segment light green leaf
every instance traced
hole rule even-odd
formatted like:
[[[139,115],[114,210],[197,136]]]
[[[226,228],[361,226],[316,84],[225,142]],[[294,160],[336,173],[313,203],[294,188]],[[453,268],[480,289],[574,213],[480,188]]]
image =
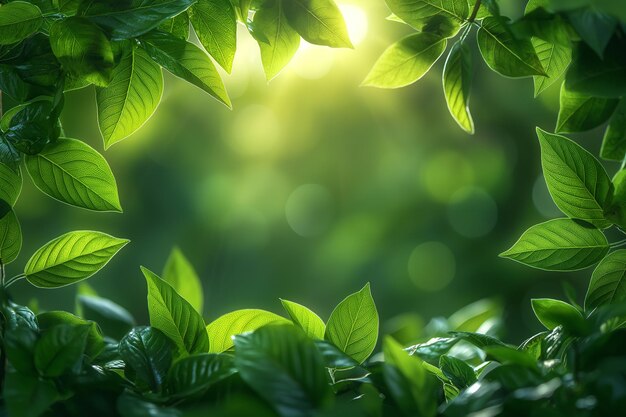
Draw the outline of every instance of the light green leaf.
[[[18,166],[17,170],[14,170],[6,164],[0,162],[0,200],[3,200],[11,206],[15,205],[21,191],[23,180]]]
[[[553,84],[557,79],[561,77],[570,64],[572,57],[572,52],[571,47],[551,43],[537,37],[532,37],[531,41],[536,53],[547,76],[533,76],[535,93],[535,97]]]
[[[14,1],[0,6],[0,45],[9,45],[21,41],[35,33],[39,30],[43,22],[43,17],[39,7],[24,1]]]
[[[477,34],[478,45],[483,58],[489,67],[496,72],[502,75],[510,77],[522,77],[538,75],[546,76],[545,71],[529,39],[517,39],[513,36],[512,32],[505,27],[499,18],[489,17],[484,19]]]
[[[22,236],[20,224],[13,209],[12,209],[0,219],[0,261],[5,265],[14,261],[19,254],[22,244]]]
[[[61,138],[48,145],[39,153],[35,155],[27,155],[25,159],[28,172],[36,186],[44,193],[58,200],[71,205],[97,211],[122,211],[119,200],[116,182],[112,172],[105,159],[93,148],[78,139]]]
[[[603,233],[597,229],[584,226],[571,219],[555,219],[535,225],[524,232],[520,238],[511,248],[499,255],[538,269],[561,271],[582,269],[590,266],[598,262],[607,254],[609,247],[607,240]]]
[[[121,358],[133,371],[134,379],[141,385],[148,386],[153,392],[158,392],[165,381],[166,376],[172,362],[173,351],[175,347],[172,341],[164,334],[156,328],[148,327],[138,327],[131,330],[127,335],[123,337],[119,344],[119,353]]]
[[[142,37],[142,44],[153,60],[173,74],[197,86],[231,108],[231,103],[221,78],[209,56],[194,44],[177,38],[165,32],[154,31]]]
[[[282,299],[280,300],[285,310],[289,315],[292,321],[306,333],[310,338],[317,339],[324,339],[325,329],[325,325],[322,319],[315,313],[306,307],[297,303]]]
[[[292,58],[298,49],[300,42],[300,35],[289,25],[283,12],[283,1],[277,1],[270,7],[264,7],[257,11],[254,16],[253,23],[254,31],[261,33],[268,42],[258,41],[260,49],[263,66],[268,81],[275,77],[287,64]]]
[[[106,86],[110,80],[111,74],[114,64],[113,52],[109,41],[101,30],[87,19],[78,17],[72,17],[55,22],[50,29],[50,44],[54,54],[62,65],[64,70],[76,78],[85,80],[99,86]]]
[[[540,299],[532,299],[531,302],[534,313],[538,319],[549,331],[561,325],[574,329],[582,328],[584,325],[584,319],[581,312],[573,306],[565,302],[558,300],[544,298]]]
[[[187,354],[202,353],[209,351],[209,343],[202,316],[166,282],[146,268],[142,267],[141,269],[146,279],[148,290],[148,307],[151,326],[160,330],[175,343],[179,351],[179,355],[186,356]]]
[[[383,88],[397,88],[412,84],[424,76],[443,53],[447,43],[445,39],[430,33],[418,33],[407,37],[392,45],[384,51],[361,85]]]
[[[116,238],[101,232],[89,231],[73,231],[58,237],[47,243],[35,252],[25,266],[24,273],[28,281],[35,286],[45,288],[54,288],[72,284],[84,279],[88,278],[104,267],[117,252],[129,242],[129,240]]]
[[[455,35],[459,30],[464,21],[469,17],[470,9],[467,0],[386,0],[389,9],[402,21],[410,25],[419,31],[435,33],[445,37],[450,37]]]
[[[611,116],[619,103],[619,99],[610,99],[599,97],[592,97],[567,90],[565,82],[561,85],[560,98],[560,107],[556,127],[556,133],[569,133],[585,131],[599,126],[607,121]]]
[[[342,351],[361,363],[372,353],[378,338],[379,319],[375,304],[371,294],[369,282],[361,290],[345,298],[332,312],[326,326],[325,339],[336,345]]]
[[[161,98],[163,90],[163,78],[160,67],[150,58],[144,50],[135,45],[125,50],[120,62],[113,71],[111,80],[107,88],[97,88],[96,93],[96,99],[98,106],[98,118],[100,130],[103,136],[105,148],[129,136],[139,128],[149,119],[156,109]]]
[[[230,73],[236,50],[236,29],[237,23],[235,11],[230,0],[198,0],[188,11],[191,22],[200,42],[211,56],[217,61],[220,66]]]
[[[305,40],[313,44],[322,45],[333,47],[342,47],[353,48],[352,44],[350,40],[345,22],[337,5],[333,0],[293,0],[283,2],[284,9],[284,13],[290,26],[296,30]]]
[[[550,193],[554,201],[561,211],[569,217],[583,220],[593,224],[598,227],[607,227],[611,223],[606,220],[604,211],[610,201],[613,190],[613,186],[610,179],[602,166],[594,156],[577,144],[565,137],[548,133],[538,128],[537,133],[541,147],[541,157],[544,176]]]
[[[300,329],[290,325],[275,325],[261,328],[252,333],[235,336],[234,341],[236,353],[235,364],[243,380],[263,398],[269,402],[281,416],[305,417],[314,415],[316,410],[322,409],[329,404],[332,394],[322,356],[312,340],[307,337]]]
[[[167,382],[168,392],[178,398],[188,397],[204,391],[212,385],[236,373],[238,371],[234,366],[234,361],[232,356],[225,354],[210,354],[206,353],[188,356],[177,361],[171,368],[167,377]]]
[[[625,158],[626,154],[626,99],[622,99],[610,120],[607,128],[605,132],[600,153],[601,157],[608,160],[621,161]]]
[[[192,305],[195,310],[202,315],[203,307],[203,292],[201,282],[195,270],[191,264],[178,248],[174,248],[171,252],[165,265],[162,277],[166,282],[168,282],[177,293]]]
[[[585,299],[585,311],[592,310],[601,306],[616,303],[621,303],[626,301],[626,250],[621,249],[611,253],[600,262],[593,272]]]
[[[36,368],[46,377],[57,377],[62,375],[71,369],[81,360],[86,347],[87,337],[90,331],[91,326],[87,325],[76,326],[67,324],[60,324],[52,327],[43,333],[35,346],[34,359]]]
[[[171,34],[180,39],[185,40],[189,40],[190,28],[190,22],[188,12],[184,12],[174,17],[169,19],[159,26],[159,29],[163,30]]]
[[[233,336],[243,333],[255,330],[267,325],[274,324],[291,323],[289,320],[268,311],[256,309],[241,309],[225,314],[209,324],[206,328],[211,343],[210,353],[220,353],[230,349],[233,345]]]
[[[465,41],[459,41],[452,47],[445,64],[443,72],[443,87],[447,105],[452,116],[462,129],[471,134],[474,134],[474,123],[469,110],[469,98],[472,79],[472,71],[471,50]]]

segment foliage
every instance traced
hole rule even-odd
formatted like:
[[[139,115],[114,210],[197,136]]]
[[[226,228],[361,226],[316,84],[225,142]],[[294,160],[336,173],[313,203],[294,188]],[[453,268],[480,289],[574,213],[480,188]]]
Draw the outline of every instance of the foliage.
[[[66,91],[95,85],[100,130],[106,148],[131,135],[153,115],[163,90],[162,67],[230,107],[230,101],[213,61],[230,73],[236,49],[236,22],[244,23],[259,44],[266,76],[271,80],[292,57],[302,38],[311,43],[336,47],[352,47],[342,18],[333,0],[132,0],[115,2],[100,0],[0,1],[0,85],[6,110],[0,122],[0,259],[2,346],[2,402],[10,416],[161,416],[228,415],[331,416],[347,412],[362,416],[570,415],[593,416],[613,415],[626,406],[626,370],[623,350],[626,291],[623,282],[626,260],[623,250],[610,251],[624,242],[609,243],[604,233],[609,227],[626,228],[624,169],[611,180],[600,161],[567,137],[537,129],[544,173],[553,200],[567,217],[531,227],[503,256],[540,269],[575,270],[597,264],[583,306],[554,299],[532,299],[533,310],[545,330],[515,347],[497,338],[499,316],[492,307],[463,309],[446,320],[433,320],[423,341],[406,348],[387,335],[378,354],[378,313],[368,284],[339,303],[326,321],[303,305],[282,299],[285,316],[258,309],[237,310],[205,323],[202,289],[195,271],[179,250],[173,251],[161,277],[144,267],[150,326],[138,326],[127,310],[84,286],[78,291],[76,312],[40,311],[13,303],[6,289],[21,278],[40,288],[56,288],[87,279],[104,266],[129,241],[94,231],[73,231],[52,240],[34,253],[20,274],[6,280],[5,267],[18,256],[22,238],[14,206],[22,186],[21,162],[40,191],[67,204],[95,211],[122,211],[115,180],[103,156],[82,141],[65,137],[59,120]],[[501,14],[496,0],[386,0],[394,19],[418,31],[387,48],[363,83],[389,89],[409,85],[426,75],[456,36],[443,68],[443,90],[451,115],[466,132],[475,132],[469,104],[473,57],[468,38],[475,27],[479,52],[489,68],[505,77],[533,77],[537,95],[563,76],[556,133],[582,132],[608,122],[601,155],[609,160],[626,160],[626,127],[624,113],[626,12],[611,1],[530,0],[524,16],[514,22]],[[204,50],[188,41],[191,26]]]

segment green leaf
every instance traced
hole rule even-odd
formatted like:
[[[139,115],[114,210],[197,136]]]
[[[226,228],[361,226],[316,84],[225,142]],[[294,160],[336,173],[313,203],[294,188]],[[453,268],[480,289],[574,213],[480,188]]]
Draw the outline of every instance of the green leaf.
[[[541,157],[544,176],[550,193],[554,201],[561,211],[569,217],[583,220],[602,228],[611,224],[605,219],[604,210],[610,201],[613,190],[611,181],[603,167],[594,156],[577,144],[565,137],[548,133],[538,128],[537,133],[541,147]]]
[[[233,357],[225,354],[210,354],[207,353],[188,356],[177,361],[171,368],[167,377],[167,381],[168,393],[178,398],[188,397],[204,391],[214,384],[236,373]]]
[[[533,76],[535,93],[535,97],[552,85],[555,81],[561,77],[568,67],[572,59],[572,52],[571,47],[549,42],[537,37],[532,37],[531,42],[547,76]]]
[[[0,8],[0,45],[9,45],[23,40],[38,31],[42,25],[43,21],[42,13],[38,7],[25,1],[14,1],[7,4],[3,4]]]
[[[68,325],[76,327],[85,327],[89,330],[87,334],[85,349],[84,354],[93,361],[96,357],[101,353],[105,347],[104,339],[98,323],[89,320],[85,320],[79,317],[65,311],[47,311],[37,315],[37,320],[40,330],[44,332],[59,325]]]
[[[423,361],[417,357],[411,356],[391,337],[387,336],[383,343],[383,351],[385,358],[385,365],[383,369],[383,377],[391,395],[400,408],[408,415],[418,415],[426,417],[435,417],[437,408],[437,396],[438,384],[436,379],[427,369]]]
[[[583,41],[589,45],[595,52],[598,56],[602,56],[606,47],[610,40],[614,31],[617,27],[618,23],[617,19],[607,14],[601,12],[592,7],[585,7],[568,13],[569,21]]]
[[[55,108],[50,100],[34,100],[19,109],[12,117],[9,123],[9,128],[6,132],[5,138],[14,148],[24,153],[31,155],[38,153],[49,143],[54,142],[59,136],[60,132],[57,109]],[[42,67],[38,63],[37,67]]]
[[[477,381],[476,375],[471,366],[470,366],[462,360],[452,356],[442,355],[439,362],[439,367],[445,376],[451,381],[453,385],[460,389],[465,389]]]
[[[95,211],[122,211],[118,195],[117,185],[111,169],[104,158],[93,148],[78,139],[61,138],[48,145],[39,153],[33,156],[26,156],[25,161],[28,172],[36,186],[43,192],[53,198],[71,205]]]
[[[496,72],[502,75],[510,77],[522,77],[539,75],[543,76],[547,75],[540,61],[530,40],[526,39],[518,39],[514,37],[512,33],[498,18],[489,17],[484,19],[477,34],[478,45],[483,58],[489,67]]]
[[[117,252],[129,242],[129,240],[116,238],[101,232],[89,231],[74,231],[53,239],[35,252],[25,266],[24,273],[28,281],[35,286],[43,288],[54,288],[72,284],[84,279],[88,278],[104,267]]]
[[[622,99],[610,120],[607,128],[605,132],[600,153],[601,157],[608,160],[621,161],[625,158],[626,154],[626,99]]]
[[[472,332],[450,332],[450,335],[455,338],[463,340],[481,349],[491,346],[501,346],[505,344],[495,337],[484,334]]]
[[[98,106],[98,118],[100,130],[103,136],[105,148],[129,136],[139,128],[149,119],[156,109],[161,98],[163,90],[163,76],[160,68],[148,55],[143,49],[134,46],[125,50],[120,62],[113,71],[111,80],[107,88],[98,88],[95,93]]]
[[[77,326],[66,324],[60,324],[52,327],[45,332],[43,334],[35,346],[35,366],[44,376],[51,377],[57,377],[62,375],[69,371],[81,361],[86,345],[87,337],[90,330],[90,326],[83,325]]]
[[[173,342],[164,334],[156,328],[148,327],[138,327],[131,330],[127,335],[123,337],[119,344],[119,353],[121,358],[133,371],[135,378],[139,383],[149,387],[152,391],[156,392],[160,391],[171,365],[174,346]]]
[[[162,31],[154,31],[142,37],[142,45],[153,60],[173,74],[197,86],[229,107],[231,107],[231,103],[221,78],[217,70],[208,55],[195,45]]]
[[[20,252],[22,244],[22,236],[20,224],[13,209],[9,208],[9,212],[0,219],[0,261],[4,264],[8,264],[12,262],[16,259]]]
[[[171,285],[174,290],[182,297],[191,304],[198,313],[202,314],[203,306],[203,292],[201,282],[196,272],[191,264],[178,248],[174,248],[171,252],[166,263],[163,273],[162,278]]]
[[[575,51],[575,58],[567,74],[565,83],[568,90],[590,96],[609,98],[617,98],[626,95],[626,57],[623,52],[626,48],[626,41],[617,38],[609,44],[603,59],[599,58],[597,54],[584,44],[580,43]]]
[[[471,134],[474,134],[474,123],[469,110],[469,103],[470,89],[472,81],[472,65],[471,50],[465,41],[460,41],[455,43],[450,52],[446,61],[443,72],[443,87],[447,105],[452,116],[462,129]]]
[[[336,345],[342,351],[361,363],[372,353],[378,339],[379,319],[375,304],[371,294],[369,282],[361,290],[345,298],[332,312],[326,326],[325,339]]]
[[[532,299],[531,302],[534,313],[538,319],[549,331],[561,325],[572,328],[577,328],[583,325],[584,319],[580,311],[571,305],[562,301],[551,299],[544,298],[540,299]]]
[[[324,339],[325,329],[325,325],[322,319],[315,313],[306,307],[297,303],[287,300],[281,299],[281,303],[293,322],[305,332],[310,338],[317,339]]]
[[[353,48],[352,44],[350,40],[345,22],[337,5],[333,0],[293,0],[284,2],[283,1],[284,13],[290,26],[298,32],[300,36],[310,43],[319,45],[323,45],[333,47],[340,47]]]
[[[520,238],[511,248],[499,255],[538,269],[561,271],[584,269],[600,261],[608,252],[609,246],[605,236],[602,232],[594,228],[584,226],[571,219],[554,219],[534,226],[524,232]]]
[[[225,314],[207,325],[206,330],[211,341],[210,353],[218,353],[223,352],[229,349],[233,346],[233,336],[258,329],[269,324],[275,324],[290,323],[287,319],[270,312],[264,310],[254,309],[241,309]]]
[[[316,409],[326,408],[332,398],[322,357],[315,345],[300,329],[290,325],[274,325],[261,328],[252,333],[235,336],[234,341],[236,353],[235,363],[243,380],[262,397],[270,403],[281,416],[303,417],[313,415]]]
[[[3,394],[6,404],[8,415],[24,417],[39,417],[49,410],[51,406],[61,398],[52,380],[43,380],[35,376],[27,375],[13,371],[6,373],[5,385]]]
[[[529,352],[512,347],[503,345],[497,345],[493,346],[488,346],[483,349],[487,355],[502,364],[514,364],[535,370],[538,370],[537,361]]]
[[[567,90],[566,84],[563,83],[560,93],[560,107],[556,127],[556,133],[570,133],[586,131],[599,126],[607,121],[611,116],[619,103],[619,99],[610,99],[599,97],[592,97],[579,93]]]
[[[146,268],[141,268],[146,280],[148,289],[148,307],[151,326],[160,330],[173,340],[182,356],[195,353],[204,353],[209,351],[209,341],[202,316],[166,282]]]
[[[215,59],[220,66],[230,73],[232,69],[232,65],[236,50],[236,29],[237,24],[235,11],[230,0],[199,0],[189,9],[188,13],[193,27],[200,42],[211,56]]]
[[[84,79],[98,86],[106,86],[110,80],[111,74],[114,64],[113,52],[109,41],[101,30],[95,25],[86,19],[77,17],[71,17],[66,19],[57,21],[50,29],[50,43],[54,54],[67,72],[73,76]]]
[[[77,303],[80,309],[82,317],[97,322],[104,334],[117,340],[121,339],[135,324],[135,320],[127,310],[115,303],[107,299],[92,295],[85,295],[81,294],[77,296]]]
[[[611,253],[603,259],[600,262],[593,272],[585,299],[585,310],[588,311],[604,305],[621,303],[626,301],[626,250],[621,249]]]
[[[176,37],[183,40],[188,40],[190,32],[190,22],[188,12],[184,12],[166,21],[158,27],[160,29],[170,33]]]
[[[398,88],[414,83],[425,75],[444,52],[447,44],[447,40],[431,33],[418,33],[406,37],[388,47],[377,61],[361,85],[383,88]]]
[[[271,7],[263,7],[254,14],[253,23],[254,33],[261,33],[268,42],[258,41],[260,49],[263,67],[268,81],[275,77],[287,64],[292,58],[298,49],[300,44],[300,36],[288,23],[283,11],[283,1],[275,1]]]
[[[470,9],[467,0],[386,0],[389,9],[399,18],[419,31],[435,33],[445,37],[453,37],[459,30],[464,21],[469,17]]]
[[[166,20],[186,10],[196,0],[127,0],[121,1],[99,0],[84,0],[80,6],[78,14],[86,17],[107,31],[113,39],[127,39],[137,37],[148,32],[161,24]]]
[[[22,177],[18,166],[17,172],[9,166],[1,162],[0,163],[0,200],[3,200],[11,206],[15,205],[21,191],[22,185]]]

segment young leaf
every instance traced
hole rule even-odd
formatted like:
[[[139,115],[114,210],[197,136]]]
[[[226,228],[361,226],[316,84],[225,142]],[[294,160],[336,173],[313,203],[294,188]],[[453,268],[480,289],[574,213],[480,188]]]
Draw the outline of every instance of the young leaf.
[[[478,45],[483,58],[489,67],[496,72],[502,75],[510,77],[522,77],[538,75],[545,76],[545,71],[529,39],[516,39],[500,19],[492,17],[488,17],[483,20],[480,28],[477,34]]]
[[[345,22],[337,5],[333,0],[293,0],[284,2],[283,1],[284,13],[290,26],[296,30],[305,40],[313,44],[342,48],[342,47],[351,48],[353,47],[349,37]]]
[[[605,132],[600,153],[600,156],[605,159],[617,161],[622,161],[626,155],[626,99],[622,99],[610,120],[607,128]]]
[[[447,105],[452,116],[462,129],[471,134],[474,134],[474,123],[469,110],[469,98],[472,79],[472,70],[471,51],[465,41],[459,41],[452,47],[445,64],[443,72],[443,87]]]
[[[35,252],[25,266],[24,273],[28,281],[35,286],[43,288],[54,288],[72,284],[84,279],[88,278],[104,267],[115,254],[130,241],[129,240],[116,238],[101,232],[89,231],[74,231],[63,235],[49,242]]]
[[[532,299],[531,302],[533,310],[538,319],[548,330],[552,330],[558,326],[562,325],[567,328],[574,329],[578,329],[584,326],[584,319],[580,311],[571,305],[562,301],[558,300],[544,298],[542,299]]]
[[[237,24],[235,11],[230,0],[198,0],[188,11],[191,23],[201,43],[207,51],[218,63],[223,68],[230,74],[232,65],[236,50],[236,34]]]
[[[383,88],[399,88],[414,83],[425,75],[444,52],[447,44],[446,39],[430,33],[418,33],[406,37],[387,48],[380,57],[364,80],[362,85]]]
[[[96,99],[98,107],[98,119],[105,146],[107,148],[130,135],[143,125],[153,114],[161,98],[163,90],[163,78],[160,67],[152,61],[144,50],[136,46],[132,46],[125,50],[120,62],[113,71],[110,83],[106,88],[97,88],[96,93]]]
[[[131,330],[127,335],[123,337],[119,344],[119,353],[121,358],[133,371],[136,380],[142,384],[148,386],[152,391],[157,392],[161,389],[171,365],[174,345],[170,339],[156,328],[148,327],[138,327]]]
[[[189,354],[209,352],[209,341],[202,316],[166,282],[145,267],[141,268],[146,280],[148,289],[148,307],[151,326],[160,330],[174,342],[179,351],[179,355],[184,356]]]
[[[19,42],[37,32],[40,28],[43,22],[43,17],[40,9],[33,4],[23,1],[14,1],[7,4],[3,4],[0,8],[0,45],[8,45]]]
[[[206,330],[211,341],[210,353],[220,353],[230,349],[233,345],[233,336],[258,329],[269,324],[286,324],[290,322],[285,318],[264,310],[252,309],[241,309],[223,315],[214,321],[207,325]]]
[[[619,99],[610,99],[599,97],[591,97],[580,93],[568,91],[564,82],[560,92],[560,107],[556,127],[556,133],[570,133],[586,131],[601,125],[607,121],[611,116],[619,103]]]
[[[164,280],[170,284],[177,293],[191,304],[198,313],[202,314],[203,308],[203,292],[200,280],[192,265],[178,248],[174,248],[171,252],[165,266],[162,276]]]
[[[285,310],[289,315],[292,321],[306,333],[310,338],[317,339],[324,339],[325,329],[325,325],[322,319],[315,313],[306,307],[294,302],[282,299],[280,300]]]
[[[534,93],[535,97],[553,84],[567,69],[572,59],[572,52],[571,47],[549,42],[537,37],[532,37],[531,42],[547,76],[533,76],[534,86],[535,91]]]
[[[236,373],[233,357],[225,354],[209,354],[205,353],[188,356],[177,361],[170,370],[167,377],[167,381],[168,393],[179,398],[188,397],[204,391],[212,385]]]
[[[261,328],[252,333],[235,336],[234,341],[236,353],[235,363],[243,380],[274,407],[280,416],[302,416],[315,415],[314,410],[324,408],[331,399],[331,391],[322,357],[315,345],[300,329],[290,325],[275,325]]]
[[[378,336],[379,320],[375,304],[371,294],[369,282],[361,290],[345,298],[332,312],[326,326],[325,339],[336,345],[339,349],[361,363],[371,354],[376,344]]]
[[[603,259],[600,262],[593,272],[585,299],[585,310],[588,311],[604,305],[626,302],[626,250],[621,249],[611,253]]]
[[[22,244],[22,236],[20,224],[13,209],[8,209],[11,210],[0,219],[0,261],[5,265],[14,261],[19,254]]]
[[[104,158],[93,148],[78,139],[61,138],[48,145],[39,153],[33,156],[27,155],[25,159],[27,170],[36,186],[44,193],[58,200],[71,205],[97,211],[122,211],[118,195],[117,185],[111,169]]]
[[[600,228],[605,227],[611,224],[605,218],[604,210],[612,196],[613,186],[605,170],[595,157],[576,143],[562,136],[547,133],[541,129],[537,129],[537,133],[541,147],[541,157],[544,176],[550,193],[554,201],[561,211],[569,217],[586,221]]]
[[[155,28],[168,19],[186,10],[196,0],[129,0],[113,2],[109,0],[86,0],[81,2],[78,14],[87,18],[106,30],[114,40],[134,38],[140,36]]]
[[[524,232],[520,238],[511,248],[499,255],[538,269],[561,271],[583,269],[596,263],[604,257],[610,248],[603,233],[597,229],[584,226],[570,219],[554,219],[534,226]]]
[[[11,168],[10,166],[0,162],[0,200],[4,201],[10,206],[14,206],[18,198],[21,191],[23,180],[18,166],[17,171]]]
[[[110,80],[112,69],[114,65],[113,52],[109,41],[101,30],[87,19],[76,17],[71,17],[55,22],[50,29],[50,43],[54,54],[67,72],[73,76],[82,79],[99,86],[106,86]]]
[[[419,31],[424,32],[436,33],[444,37],[452,37],[457,33],[465,19],[469,17],[470,9],[467,1],[463,0],[386,0],[389,9],[402,21],[410,25]]]
[[[142,45],[153,60],[173,74],[197,86],[230,108],[231,103],[221,78],[210,57],[194,44],[178,38],[173,35],[160,31],[154,31],[142,37]]]
[[[62,324],[54,326],[43,333],[35,346],[35,365],[42,375],[49,377],[57,377],[62,375],[72,369],[82,358],[86,345],[87,337],[90,330],[90,326],[83,325],[77,326],[66,324]]]
[[[442,355],[439,362],[439,367],[445,376],[459,389],[465,389],[477,381],[476,375],[472,367],[462,360],[452,356]]]
[[[287,64],[292,58],[298,49],[300,42],[300,35],[288,24],[283,11],[283,1],[275,1],[271,7],[263,7],[255,13],[253,20],[253,25],[254,31],[262,34],[268,42],[258,41],[260,49],[263,66],[268,81],[275,77]]]

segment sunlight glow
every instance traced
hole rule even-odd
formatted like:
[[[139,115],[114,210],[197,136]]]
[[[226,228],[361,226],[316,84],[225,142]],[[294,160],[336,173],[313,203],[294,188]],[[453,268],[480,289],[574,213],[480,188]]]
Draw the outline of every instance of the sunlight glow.
[[[367,34],[368,28],[368,21],[366,13],[361,7],[351,4],[339,5],[340,10],[344,17],[348,30],[350,38],[354,46],[359,45],[364,39]]]

